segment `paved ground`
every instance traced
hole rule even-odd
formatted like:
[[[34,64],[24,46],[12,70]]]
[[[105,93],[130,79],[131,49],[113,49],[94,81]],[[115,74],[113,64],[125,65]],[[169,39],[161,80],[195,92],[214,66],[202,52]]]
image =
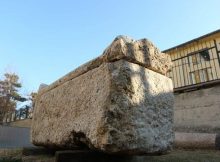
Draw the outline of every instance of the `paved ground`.
[[[30,128],[19,127],[5,126],[0,126],[0,148],[11,148],[28,147],[33,146],[30,142]]]

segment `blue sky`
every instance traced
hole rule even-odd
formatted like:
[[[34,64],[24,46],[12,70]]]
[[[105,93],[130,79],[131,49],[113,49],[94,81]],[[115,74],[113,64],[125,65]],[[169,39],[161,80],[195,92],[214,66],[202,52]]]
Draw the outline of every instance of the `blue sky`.
[[[109,1],[105,0],[58,0],[0,0],[0,75],[2,76],[5,71],[14,72],[18,74],[23,84],[23,93],[29,93],[32,91],[36,91],[40,83],[50,84],[54,81],[80,65],[97,56],[106,48],[117,35],[127,35],[136,39],[145,38],[149,39],[162,50],[166,49],[220,28],[220,0],[134,0],[113,0]]]

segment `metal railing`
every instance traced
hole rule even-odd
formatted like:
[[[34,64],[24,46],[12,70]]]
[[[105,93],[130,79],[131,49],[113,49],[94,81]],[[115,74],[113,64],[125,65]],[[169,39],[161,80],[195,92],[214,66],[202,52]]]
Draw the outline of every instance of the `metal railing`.
[[[200,87],[220,82],[220,51],[218,51],[217,47],[216,42],[214,39],[213,42],[204,42],[198,49],[198,45],[196,41],[193,46],[183,51],[183,50],[177,54],[175,52],[175,57],[171,57],[172,59],[173,65],[172,70],[166,75],[169,77],[173,80],[174,90],[175,91],[182,91]]]

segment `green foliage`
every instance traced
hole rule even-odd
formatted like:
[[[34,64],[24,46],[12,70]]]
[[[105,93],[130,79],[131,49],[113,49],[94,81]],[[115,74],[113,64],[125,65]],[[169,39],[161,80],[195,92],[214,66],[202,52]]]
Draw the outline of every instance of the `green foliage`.
[[[14,73],[5,73],[4,75],[4,79],[2,80],[0,80],[0,121],[2,121],[5,114],[8,112],[15,110],[18,101],[19,102],[23,102],[27,100],[27,99],[21,96],[18,91],[22,86],[20,82],[19,84],[19,76]]]

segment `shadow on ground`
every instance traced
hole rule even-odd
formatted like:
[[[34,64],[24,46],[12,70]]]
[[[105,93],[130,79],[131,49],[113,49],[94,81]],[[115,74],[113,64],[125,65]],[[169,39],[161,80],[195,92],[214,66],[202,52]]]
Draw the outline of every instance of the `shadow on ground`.
[[[220,160],[220,151],[214,150],[175,150],[170,153],[165,155],[155,156],[143,156],[135,157],[135,162],[219,162]],[[55,161],[55,157],[50,155],[23,156],[22,153],[22,149],[18,149],[14,150],[13,149],[9,149],[5,151],[0,150],[0,162],[47,162],[51,162]],[[73,159],[70,161],[74,161]]]

